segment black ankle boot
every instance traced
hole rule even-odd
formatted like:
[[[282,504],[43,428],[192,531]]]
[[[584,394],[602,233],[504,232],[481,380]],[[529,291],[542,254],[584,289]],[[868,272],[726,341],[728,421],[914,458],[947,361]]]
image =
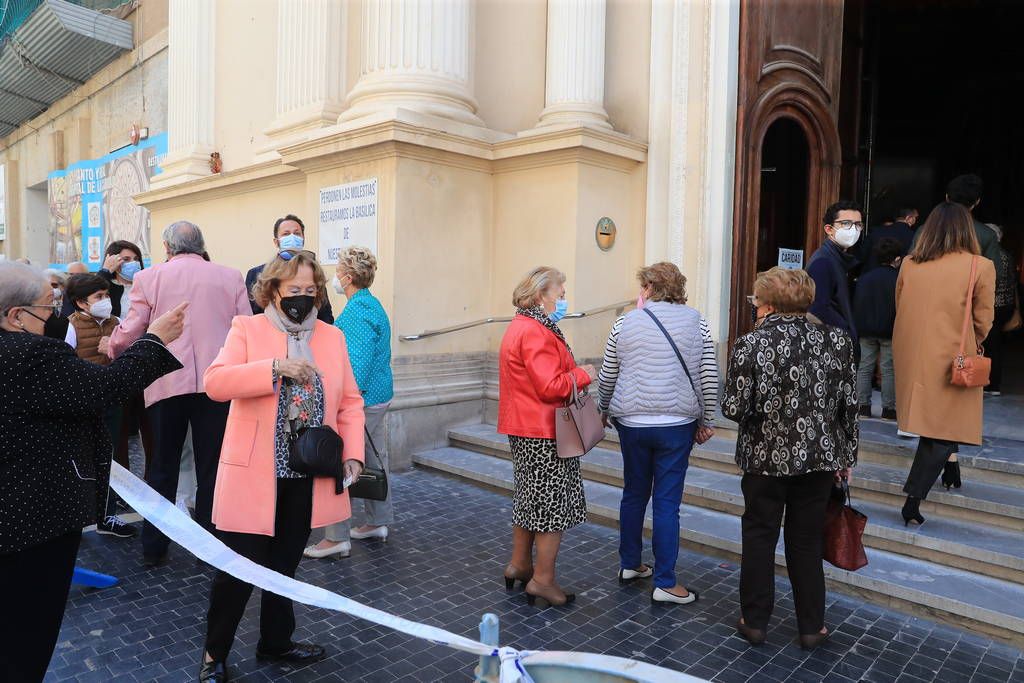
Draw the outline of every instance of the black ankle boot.
[[[947,461],[944,465],[941,480],[942,485],[946,487],[947,491],[951,488],[955,488],[960,489],[962,485],[960,469],[958,461]]]
[[[908,496],[902,509],[902,516],[905,522],[906,527],[910,522],[914,522],[919,525],[923,524],[925,520],[919,511],[920,499],[910,496]]]

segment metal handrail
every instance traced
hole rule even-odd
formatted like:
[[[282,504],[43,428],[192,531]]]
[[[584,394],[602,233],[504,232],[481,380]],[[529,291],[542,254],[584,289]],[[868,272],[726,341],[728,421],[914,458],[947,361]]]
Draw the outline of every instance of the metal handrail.
[[[493,323],[506,323],[512,320],[514,316],[502,316],[500,317],[492,317],[433,330],[427,330],[418,334],[399,336],[399,340],[405,342],[411,342]],[[579,312],[569,313],[562,320],[578,319],[603,313],[614,310],[618,316],[629,306],[636,302],[625,301]]]

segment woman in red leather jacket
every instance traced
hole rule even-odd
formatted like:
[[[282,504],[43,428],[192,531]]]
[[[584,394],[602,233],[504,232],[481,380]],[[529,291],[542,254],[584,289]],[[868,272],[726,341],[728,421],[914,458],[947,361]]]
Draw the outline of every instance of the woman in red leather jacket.
[[[549,605],[566,605],[574,600],[575,594],[566,594],[555,581],[555,563],[563,531],[583,523],[586,518],[586,504],[579,458],[558,459],[555,438],[554,409],[564,404],[571,395],[574,377],[579,390],[586,387],[597,377],[592,365],[577,366],[570,349],[557,323],[566,313],[564,274],[551,267],[537,267],[516,288],[512,297],[516,315],[504,335],[500,349],[498,431],[509,436],[514,468],[513,537],[512,558],[504,573],[507,588],[511,589],[517,580],[523,583],[531,606],[539,598]],[[536,545],[536,561],[532,558]]]

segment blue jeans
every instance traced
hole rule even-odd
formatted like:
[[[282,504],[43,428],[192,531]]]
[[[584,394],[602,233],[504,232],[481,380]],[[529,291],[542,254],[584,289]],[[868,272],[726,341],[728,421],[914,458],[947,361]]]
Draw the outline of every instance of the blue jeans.
[[[679,550],[679,510],[689,458],[698,426],[695,422],[685,425],[666,427],[630,427],[615,423],[620,439],[624,468],[623,496],[620,505],[620,566],[626,569],[635,569],[641,565],[644,520],[647,504],[653,493],[653,520],[654,586],[661,588],[673,588],[676,584],[675,567]]]

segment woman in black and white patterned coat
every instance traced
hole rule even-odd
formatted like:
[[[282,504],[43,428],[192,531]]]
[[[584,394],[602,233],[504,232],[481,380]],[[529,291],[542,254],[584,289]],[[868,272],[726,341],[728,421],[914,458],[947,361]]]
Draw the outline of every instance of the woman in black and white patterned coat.
[[[742,486],[745,508],[742,520],[743,540],[740,595],[742,617],[736,628],[752,644],[763,644],[773,607],[775,550],[784,515],[787,570],[792,583],[801,645],[811,649],[828,636],[824,623],[825,590],[822,563],[822,534],[826,508],[834,480],[847,477],[855,464],[858,444],[856,373],[852,339],[845,331],[809,320],[805,314],[814,297],[814,284],[805,271],[774,268],[758,276],[750,302],[756,310],[756,330],[736,340],[729,365],[722,407],[724,416],[739,423],[735,461],[743,471]]]

